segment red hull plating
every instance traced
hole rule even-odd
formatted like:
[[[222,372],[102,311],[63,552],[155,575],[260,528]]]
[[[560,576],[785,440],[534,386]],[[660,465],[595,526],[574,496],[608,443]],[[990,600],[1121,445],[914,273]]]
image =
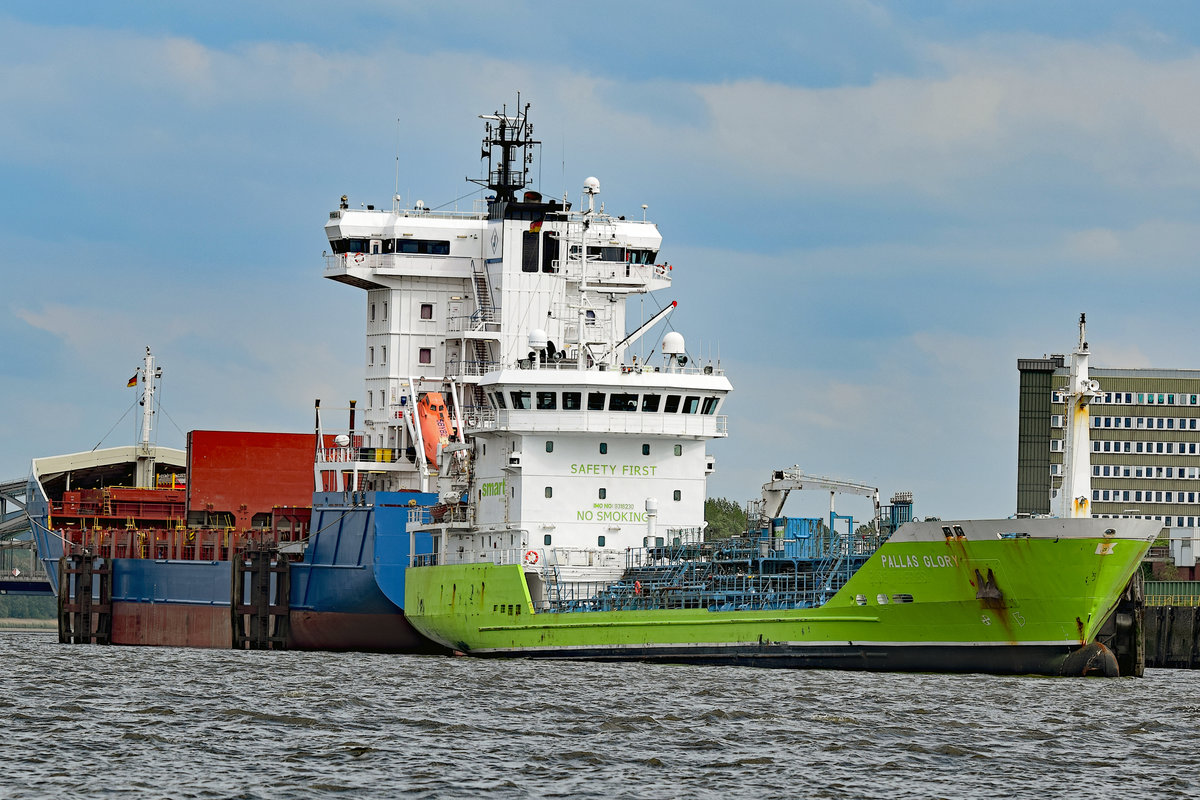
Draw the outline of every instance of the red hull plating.
[[[170,646],[227,649],[233,645],[229,607],[162,603],[114,602],[112,614],[112,644],[121,645]],[[440,650],[419,635],[401,614],[357,614],[292,611],[290,615],[291,634],[289,648],[296,650],[332,650],[398,652],[436,652]]]
[[[232,641],[230,611],[228,607],[159,603],[114,602],[112,613],[112,643],[122,645],[171,646],[230,649]]]
[[[290,638],[292,650],[335,650],[401,652],[441,652],[440,648],[418,634],[401,614],[355,614],[293,610],[290,614]]]

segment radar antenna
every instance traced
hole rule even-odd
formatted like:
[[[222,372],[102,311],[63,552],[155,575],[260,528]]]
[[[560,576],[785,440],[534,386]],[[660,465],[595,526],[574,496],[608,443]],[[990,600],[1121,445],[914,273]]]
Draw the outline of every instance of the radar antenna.
[[[518,94],[518,112],[512,116],[508,115],[506,105],[492,115],[480,115],[480,119],[487,120],[480,158],[488,158],[488,178],[466,180],[488,188],[496,193],[495,202],[508,202],[516,200],[516,192],[527,185],[530,166],[533,160],[533,148],[542,143],[532,138],[533,126],[528,120],[529,102],[521,108]]]

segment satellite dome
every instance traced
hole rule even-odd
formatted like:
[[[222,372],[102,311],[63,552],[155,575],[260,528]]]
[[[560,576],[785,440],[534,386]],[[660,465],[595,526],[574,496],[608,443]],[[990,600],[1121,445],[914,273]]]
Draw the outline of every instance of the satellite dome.
[[[677,355],[685,352],[685,341],[683,335],[676,331],[671,331],[664,336],[662,344],[662,352],[667,355]]]
[[[346,434],[340,434],[335,437],[334,442],[337,447],[347,447],[350,443],[350,437]]]
[[[600,182],[596,177],[592,176],[585,179],[584,184],[583,191],[588,194],[595,194],[600,192]]]
[[[528,344],[530,348],[536,351],[544,350],[548,344],[548,334],[543,329],[534,329],[528,333]]]

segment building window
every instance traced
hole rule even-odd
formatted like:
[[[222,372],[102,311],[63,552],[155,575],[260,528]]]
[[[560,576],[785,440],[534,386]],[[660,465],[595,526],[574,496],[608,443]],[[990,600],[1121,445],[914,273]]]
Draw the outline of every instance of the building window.
[[[598,499],[606,499],[607,493],[605,488],[601,487],[598,491]]]
[[[681,501],[681,490],[676,489],[673,493],[673,501]]]
[[[419,348],[419,363],[427,365],[432,363],[432,348]]]
[[[599,454],[608,454],[608,444],[602,441],[599,445]]]
[[[554,442],[551,440],[547,440],[545,446],[546,452],[549,453],[553,452],[554,446]]]
[[[425,320],[433,320],[433,305],[428,303],[424,303],[420,305],[420,319]]]

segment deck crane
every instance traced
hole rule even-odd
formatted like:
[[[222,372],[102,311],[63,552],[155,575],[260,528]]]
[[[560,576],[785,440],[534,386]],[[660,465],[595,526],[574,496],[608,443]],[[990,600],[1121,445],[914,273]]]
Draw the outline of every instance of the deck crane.
[[[877,534],[879,530],[880,505],[878,488],[834,478],[808,475],[802,472],[797,465],[790,468],[773,471],[771,480],[762,485],[762,499],[751,503],[750,515],[757,513],[765,523],[780,516],[785,502],[791,491],[823,489],[830,492],[830,523],[835,519],[835,498],[838,493],[844,493],[870,497],[873,503],[874,511],[872,525]]]

